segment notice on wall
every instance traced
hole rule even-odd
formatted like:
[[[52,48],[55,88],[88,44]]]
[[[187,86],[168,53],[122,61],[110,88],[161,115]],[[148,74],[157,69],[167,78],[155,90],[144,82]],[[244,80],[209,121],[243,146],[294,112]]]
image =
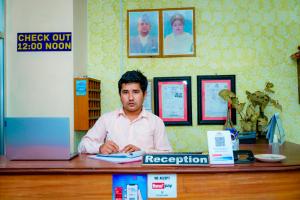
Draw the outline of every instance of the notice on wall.
[[[85,96],[87,92],[87,80],[76,80],[75,84],[76,90],[76,96]]]
[[[17,51],[20,52],[45,51],[71,51],[72,49],[72,33],[70,32],[33,32],[31,33],[17,33]]]

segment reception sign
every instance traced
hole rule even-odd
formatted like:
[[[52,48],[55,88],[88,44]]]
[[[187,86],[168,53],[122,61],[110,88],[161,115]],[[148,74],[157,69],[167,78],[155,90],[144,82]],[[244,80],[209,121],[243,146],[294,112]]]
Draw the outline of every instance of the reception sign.
[[[196,153],[181,153],[177,152],[179,153],[161,154],[156,154],[158,153],[152,154],[145,154],[143,157],[143,165],[165,165],[163,166],[170,165],[183,166],[187,165],[194,166],[204,166],[209,164],[208,154]]]

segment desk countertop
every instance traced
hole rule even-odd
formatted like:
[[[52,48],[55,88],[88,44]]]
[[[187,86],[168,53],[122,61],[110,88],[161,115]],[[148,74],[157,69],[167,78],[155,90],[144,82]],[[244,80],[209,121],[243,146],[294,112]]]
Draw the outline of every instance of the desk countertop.
[[[141,162],[137,162],[124,164],[118,164],[97,160],[91,159],[86,155],[82,154],[69,161],[10,161],[4,156],[0,157],[0,175],[17,174],[81,174],[96,173],[100,174],[111,173],[185,173],[221,173],[227,172],[231,173],[242,172],[281,171],[300,170],[300,158],[299,154],[300,150],[300,145],[288,142],[287,142],[280,148],[280,152],[288,158],[283,161],[276,163],[268,163],[256,161],[256,162],[249,164],[222,165],[196,166],[145,166],[141,165]],[[240,145],[240,149],[245,149],[252,150],[254,154],[271,153],[271,147],[267,144],[245,144]]]

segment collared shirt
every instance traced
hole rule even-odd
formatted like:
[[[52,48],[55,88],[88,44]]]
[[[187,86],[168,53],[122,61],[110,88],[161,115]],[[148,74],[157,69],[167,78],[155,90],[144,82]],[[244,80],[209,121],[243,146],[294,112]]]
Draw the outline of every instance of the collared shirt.
[[[163,121],[157,116],[143,109],[139,116],[135,120],[131,121],[127,118],[122,108],[115,111],[107,113],[103,115],[99,118],[95,124],[87,133],[82,139],[78,147],[78,151],[81,153],[99,153],[99,147],[107,140],[112,140],[118,145],[120,150],[124,148],[126,145],[131,144],[136,146],[148,153],[151,152],[168,152],[172,151],[167,135],[165,131],[165,127]]]
[[[142,44],[142,43],[139,36],[131,37],[130,40],[130,53],[133,54],[149,53],[150,54],[158,54],[159,52],[158,45],[158,41],[157,37],[155,37],[148,35],[148,37],[143,39],[148,39],[145,41],[147,42]]]
[[[149,37],[149,33],[148,35],[144,37],[140,35],[139,34],[139,38],[143,47],[144,46],[147,44]]]
[[[164,43],[164,53],[167,54],[192,54],[193,52],[193,36],[190,34],[186,32],[185,32],[180,35],[176,35],[173,33],[172,33],[165,38]]]

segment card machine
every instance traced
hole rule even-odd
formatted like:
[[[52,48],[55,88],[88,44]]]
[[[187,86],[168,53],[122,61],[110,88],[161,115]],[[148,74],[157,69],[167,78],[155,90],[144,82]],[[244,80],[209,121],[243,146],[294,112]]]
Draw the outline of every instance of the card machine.
[[[252,151],[248,150],[235,150],[234,152],[233,150],[234,159],[234,163],[237,164],[246,164],[254,162],[255,158]]]

